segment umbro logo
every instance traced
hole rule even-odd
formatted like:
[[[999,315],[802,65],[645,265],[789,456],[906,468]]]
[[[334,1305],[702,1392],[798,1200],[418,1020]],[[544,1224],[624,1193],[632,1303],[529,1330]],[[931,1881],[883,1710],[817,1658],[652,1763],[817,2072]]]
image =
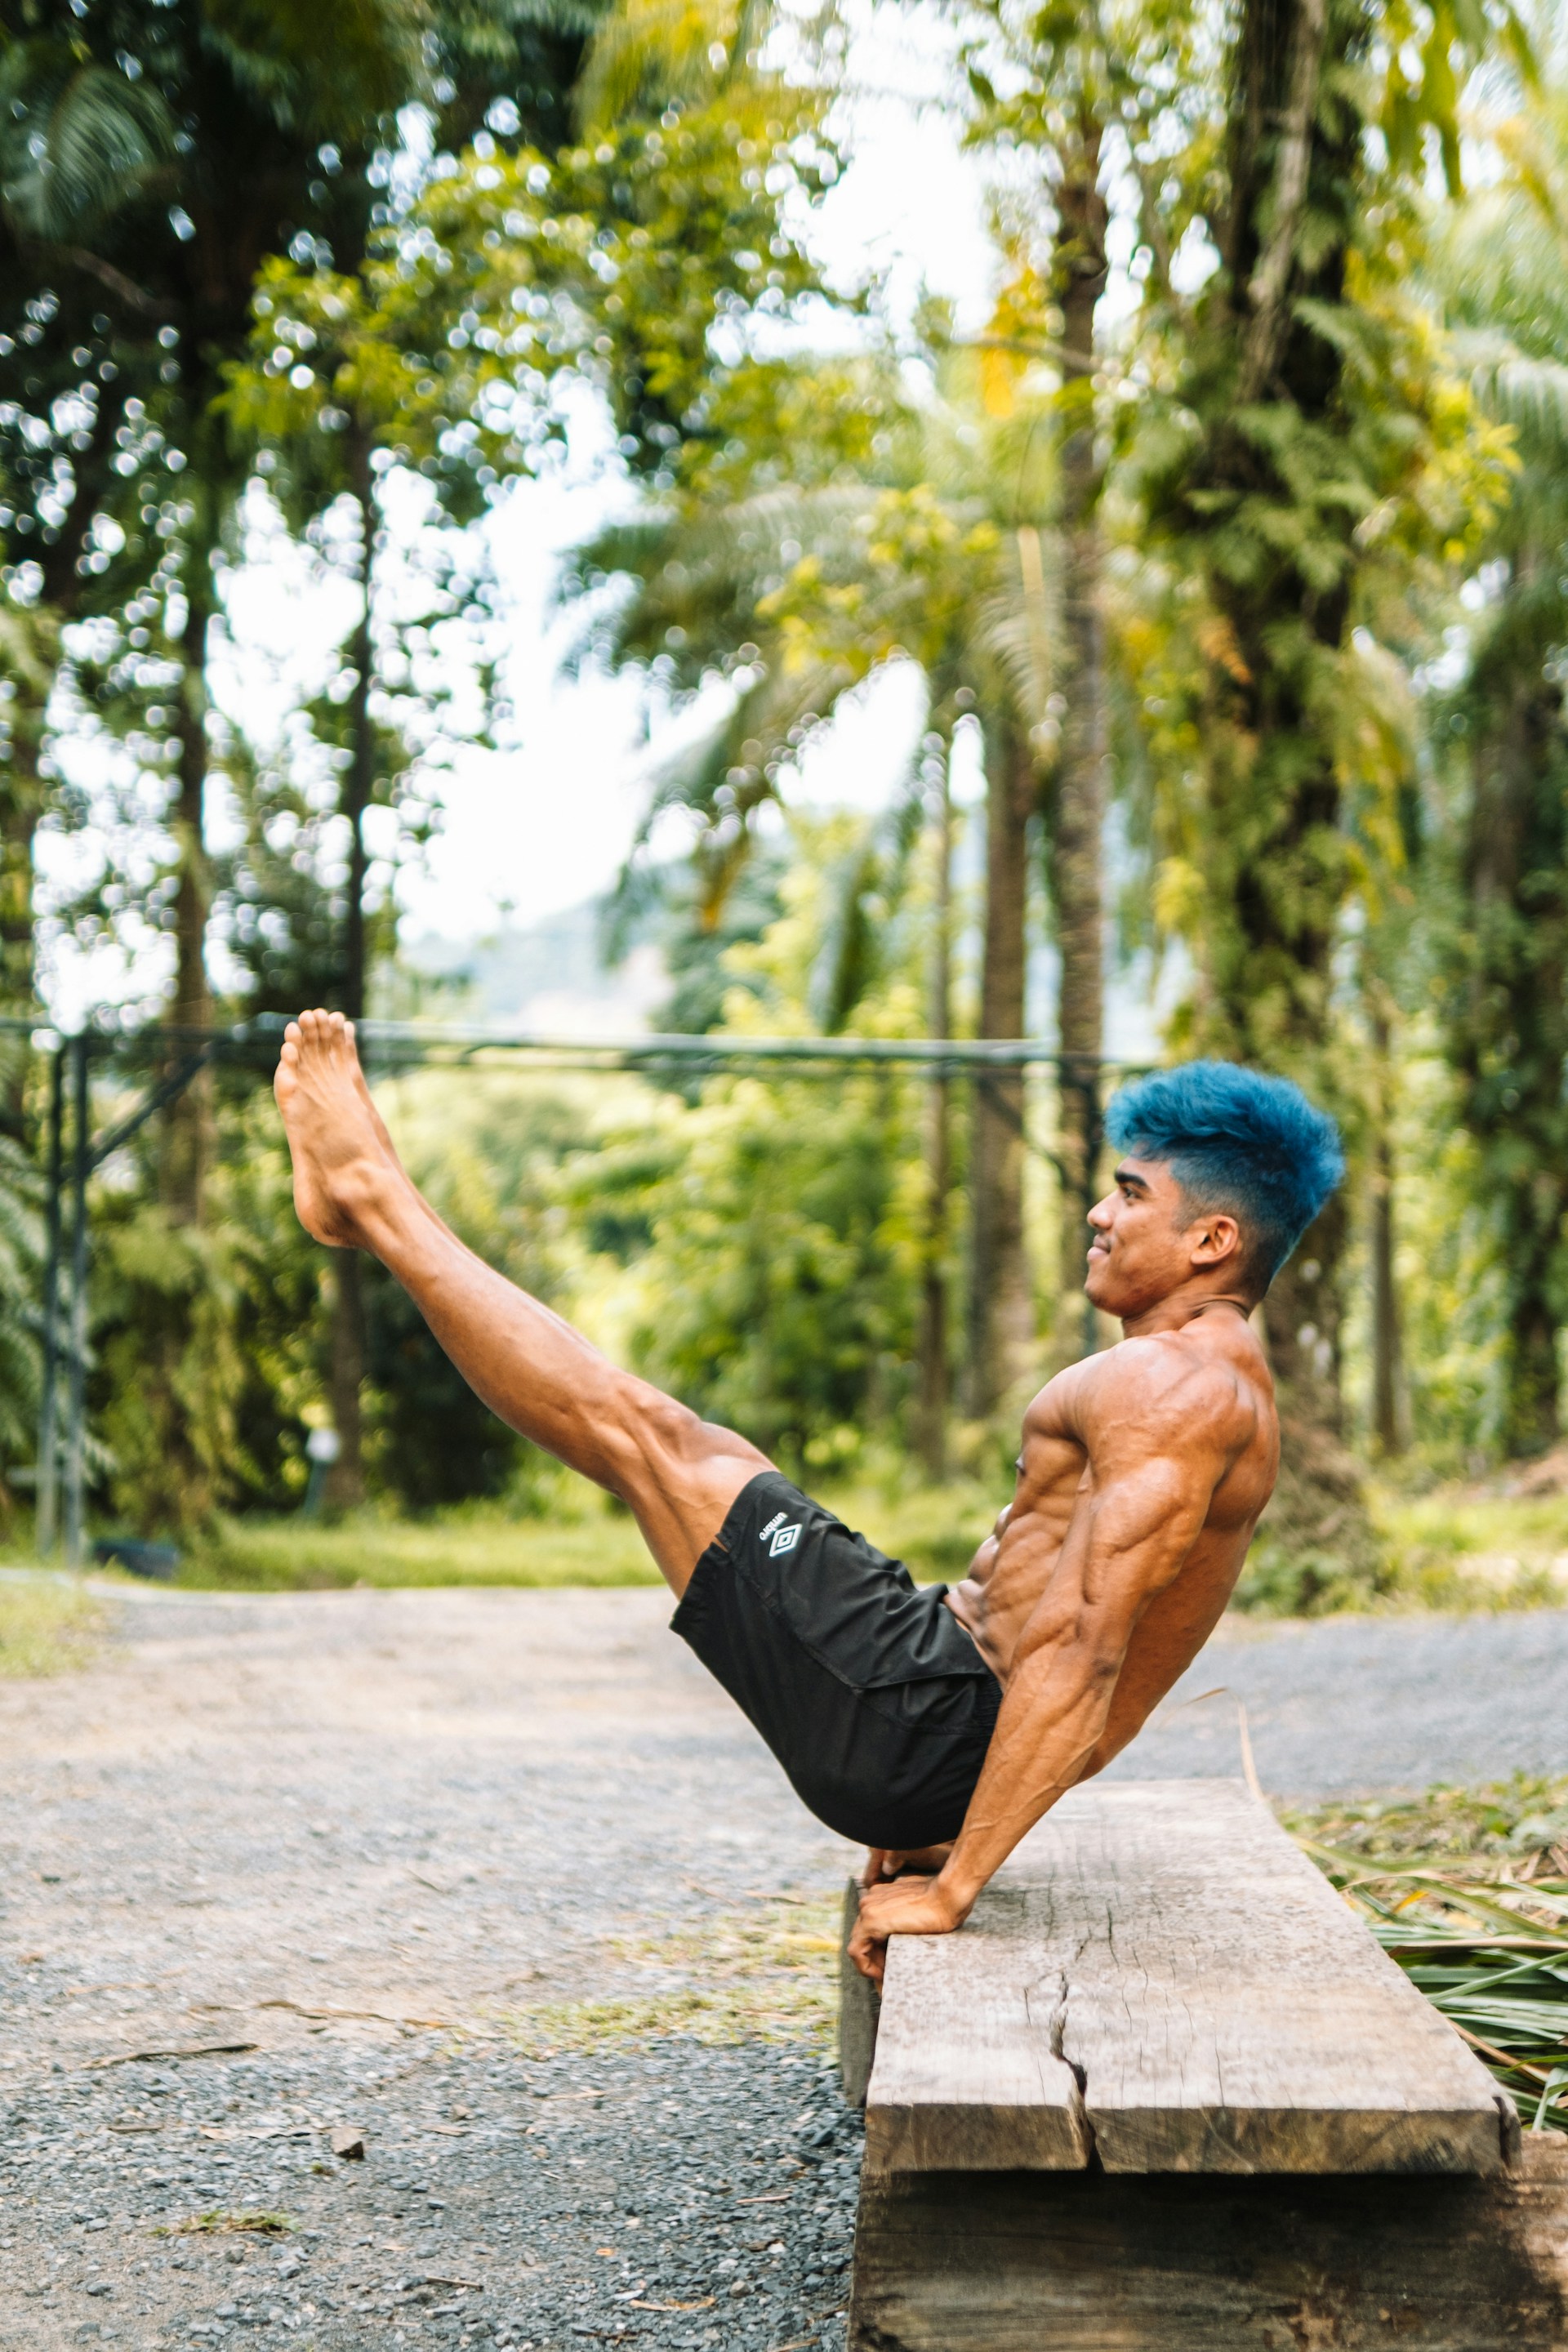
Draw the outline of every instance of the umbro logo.
[[[760,1531],[759,1540],[767,1544],[771,1556],[778,1557],[796,1548],[802,1529],[799,1524],[784,1524],[784,1514],[779,1511]]]

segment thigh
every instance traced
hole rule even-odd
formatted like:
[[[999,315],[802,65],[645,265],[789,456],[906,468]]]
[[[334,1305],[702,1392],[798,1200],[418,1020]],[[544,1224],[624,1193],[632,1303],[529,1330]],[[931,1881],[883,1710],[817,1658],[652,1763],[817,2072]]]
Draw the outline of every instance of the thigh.
[[[617,1460],[614,1489],[630,1508],[660,1570],[677,1597],[683,1595],[699,1559],[719,1535],[734,1503],[752,1480],[773,1466],[761,1451],[733,1431],[705,1422],[669,1396],[629,1377],[616,1446]]]

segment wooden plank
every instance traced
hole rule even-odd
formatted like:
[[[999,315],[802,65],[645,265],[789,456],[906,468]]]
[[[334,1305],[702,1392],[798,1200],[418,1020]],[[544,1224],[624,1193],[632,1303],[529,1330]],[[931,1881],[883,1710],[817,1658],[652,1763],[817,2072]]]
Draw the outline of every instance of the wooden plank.
[[[1096,2159],[1107,2171],[1499,2173],[1518,2142],[1513,2109],[1462,2041],[1415,1989],[1271,1817],[1237,1782],[1100,1782],[1072,1792],[1021,1845],[955,1937],[893,1939],[867,2112],[868,2163],[873,2169],[1070,2168]]]
[[[1500,2179],[1222,2178],[1051,2173],[882,2175],[863,2192],[848,2336],[849,2352],[1562,2352],[1568,2344],[1568,2138],[1528,2135],[1519,2169]]]
[[[1109,2171],[1497,2172],[1506,2164],[1514,2113],[1488,2073],[1268,1812],[1239,1784],[1169,1782],[1089,1787],[1023,1864],[1030,1874],[1049,1871],[1050,1901],[1089,1934],[1068,1966],[1064,2053],[1086,2084],[1086,2103],[1100,2160]]]
[[[859,1881],[852,1876],[847,1883],[842,1922],[839,1967],[839,2023],[838,2042],[840,2082],[845,2102],[854,2107],[864,2107],[876,2044],[879,1997],[876,1987],[855,1968],[847,1956],[848,1940],[858,1917]]]
[[[1026,1921],[1030,1890],[996,1884],[985,1893],[983,1928],[943,1937],[898,1937],[890,1941],[874,2063],[867,2098],[865,2164],[868,2169],[1082,2168],[1089,2158],[1078,2083],[1051,2043],[1061,1981],[1042,1972]]]

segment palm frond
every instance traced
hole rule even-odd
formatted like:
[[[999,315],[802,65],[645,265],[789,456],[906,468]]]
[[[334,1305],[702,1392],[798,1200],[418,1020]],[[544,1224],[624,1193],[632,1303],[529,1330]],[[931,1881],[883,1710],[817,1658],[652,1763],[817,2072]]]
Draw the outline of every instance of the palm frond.
[[[778,798],[778,773],[825,713],[830,711],[846,681],[829,669],[808,667],[794,672],[771,667],[745,688],[714,726],[655,768],[644,814],[609,904],[611,936],[647,903],[646,851],[659,820],[677,811],[687,811],[698,823],[691,856],[697,877],[699,910],[705,924],[717,923],[731,887],[752,853],[755,813]]]
[[[1533,358],[1509,350],[1481,362],[1472,370],[1472,381],[1479,399],[1490,415],[1514,426],[1525,462],[1561,467],[1568,455],[1568,366],[1555,360]]]
[[[66,242],[140,192],[143,184],[174,153],[174,127],[157,89],[94,62],[79,62],[58,44],[41,42],[13,47],[0,71],[0,199],[23,233],[48,242]]]

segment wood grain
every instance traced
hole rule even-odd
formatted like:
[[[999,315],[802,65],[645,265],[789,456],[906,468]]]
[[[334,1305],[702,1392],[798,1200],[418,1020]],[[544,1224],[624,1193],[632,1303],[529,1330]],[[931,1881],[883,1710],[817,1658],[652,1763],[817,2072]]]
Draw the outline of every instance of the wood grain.
[[[1562,2352],[1568,2344],[1568,2139],[1530,2135],[1517,2172],[1498,2179],[1237,2178],[1047,2173],[882,2175],[862,2192],[848,2352]]]
[[[1107,2172],[1500,2173],[1518,2144],[1514,2113],[1483,2067],[1271,1818],[1237,1782],[1102,1782],[1071,1793],[1016,1851],[956,1936],[892,1938],[867,2114],[868,2165],[874,2170],[1077,2168],[1095,2158]]]

